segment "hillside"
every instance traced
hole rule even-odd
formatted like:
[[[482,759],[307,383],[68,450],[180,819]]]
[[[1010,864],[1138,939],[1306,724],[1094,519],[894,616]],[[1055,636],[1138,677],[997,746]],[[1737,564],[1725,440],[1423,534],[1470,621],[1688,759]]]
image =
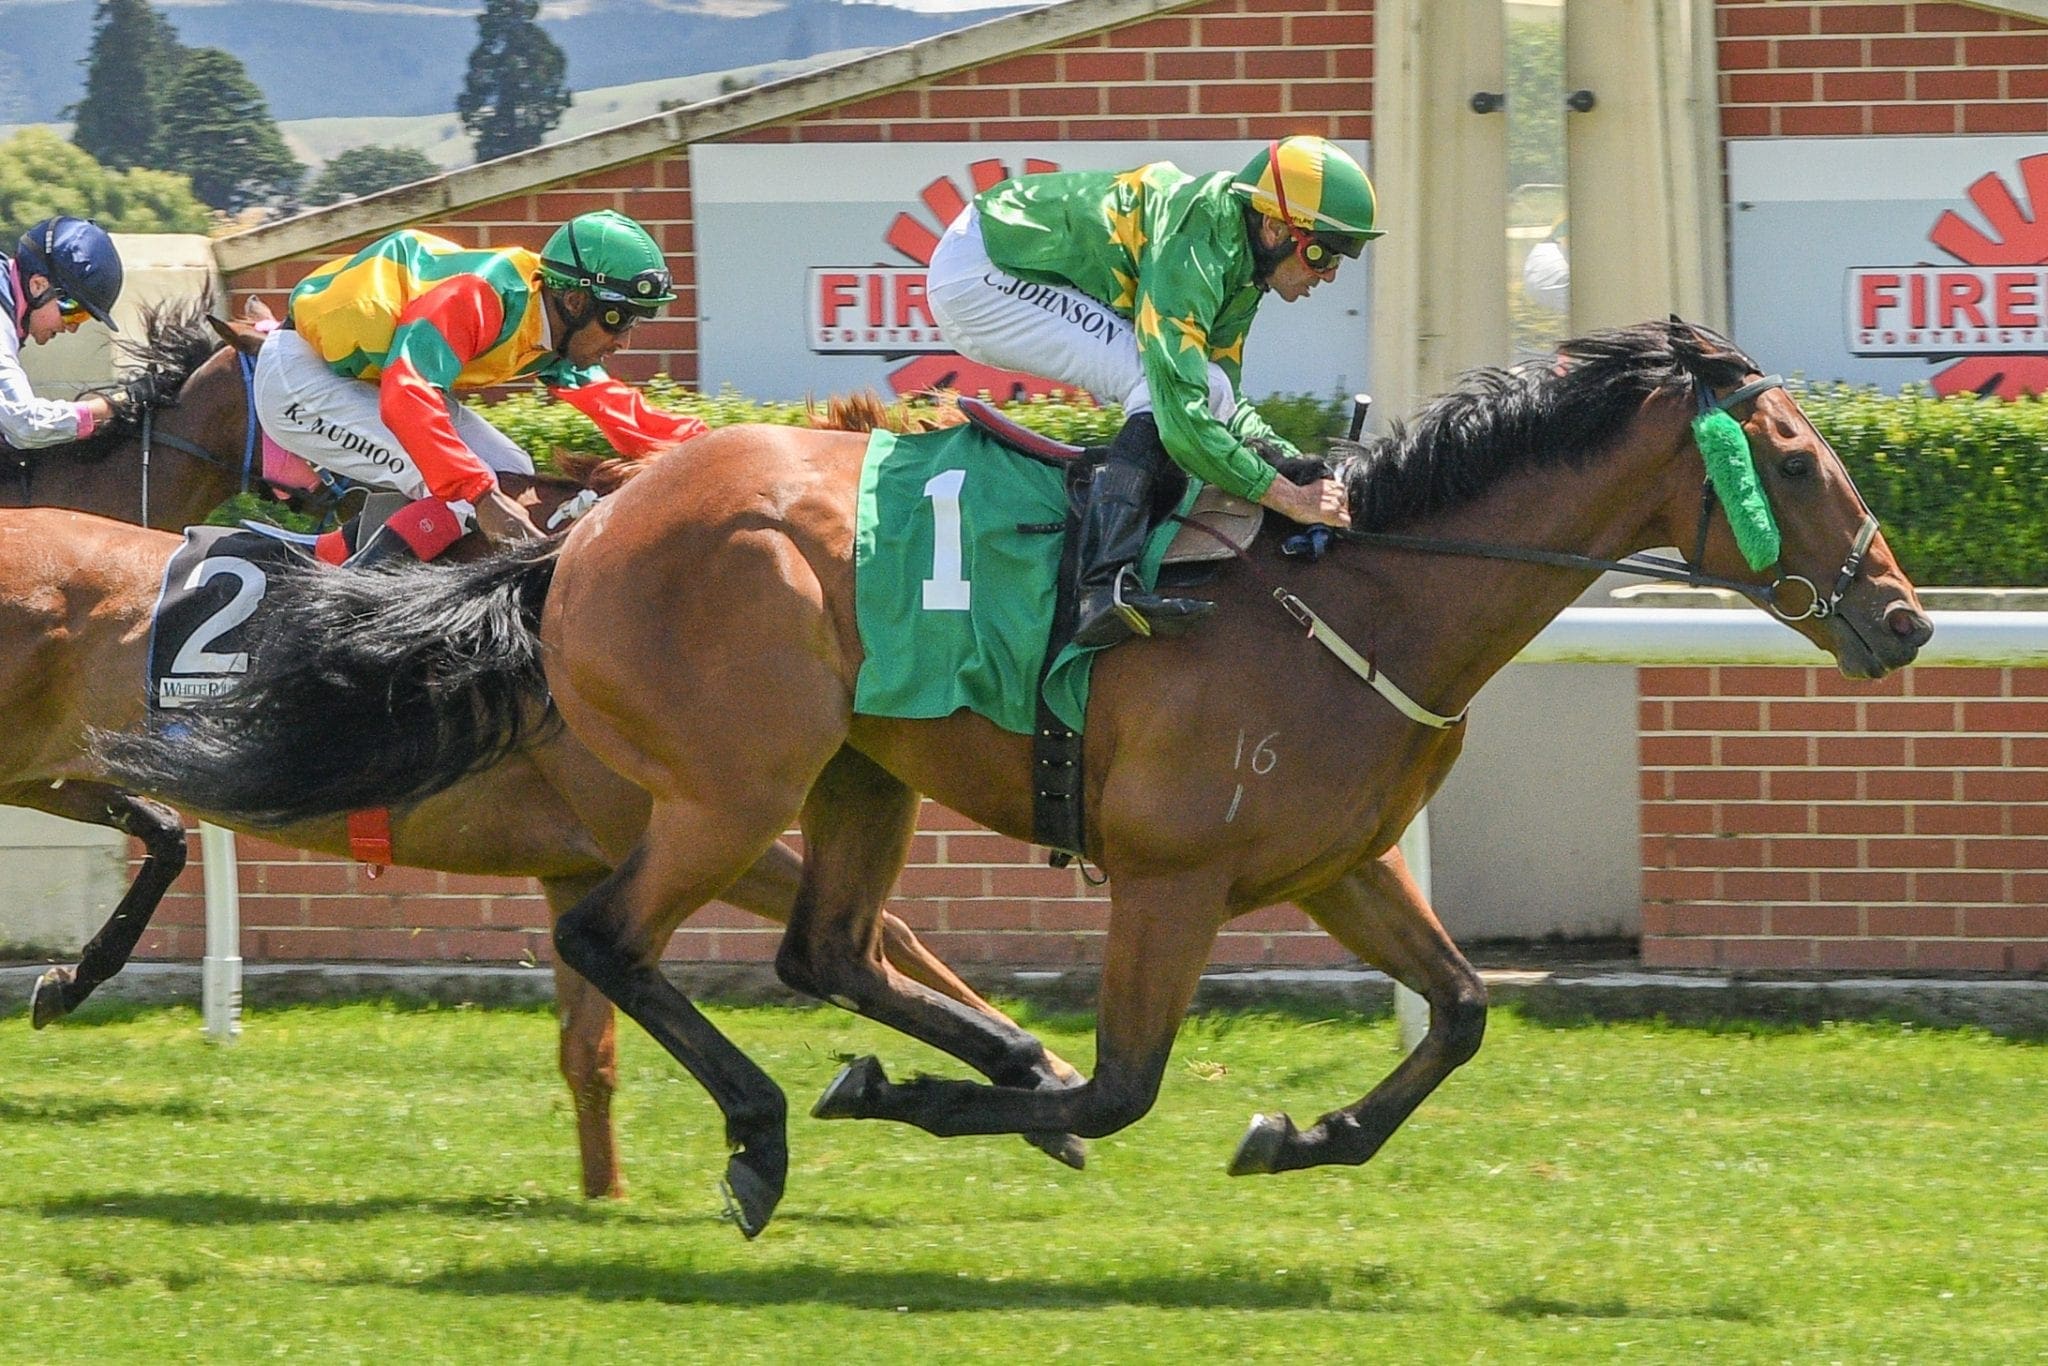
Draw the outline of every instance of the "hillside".
[[[716,96],[725,80],[750,85],[786,77],[863,55],[868,49],[857,48],[725,72],[714,72],[577,92],[561,124],[548,136],[553,142],[608,128],[659,112],[665,103],[692,103]],[[318,167],[343,151],[370,143],[416,148],[446,170],[472,163],[473,147],[453,113],[424,115],[323,118],[283,121],[279,127],[294,154],[317,173]]]
[[[477,0],[158,0],[185,45],[225,48],[243,61],[279,120],[436,114],[451,111],[476,34]],[[598,89],[804,58],[851,47],[888,48],[1026,7],[926,13],[886,4],[850,4],[832,0],[558,0],[545,9],[542,26],[567,54],[569,83],[577,89]],[[0,123],[56,122],[81,95],[95,0],[0,0],[8,41],[0,57]]]

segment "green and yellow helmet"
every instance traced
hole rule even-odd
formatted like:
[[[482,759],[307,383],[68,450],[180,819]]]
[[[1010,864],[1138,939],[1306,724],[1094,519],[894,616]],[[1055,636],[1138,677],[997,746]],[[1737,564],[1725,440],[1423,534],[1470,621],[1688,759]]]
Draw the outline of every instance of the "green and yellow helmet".
[[[1376,225],[1376,194],[1364,170],[1344,151],[1321,137],[1297,134],[1270,144],[1245,166],[1231,186],[1261,214],[1286,222],[1298,230],[1324,237],[1350,256],[1357,256],[1366,241],[1383,235]]]
[[[604,311],[647,317],[677,297],[661,249],[643,226],[612,209],[578,215],[553,233],[541,253],[542,280],[553,289],[588,289]]]

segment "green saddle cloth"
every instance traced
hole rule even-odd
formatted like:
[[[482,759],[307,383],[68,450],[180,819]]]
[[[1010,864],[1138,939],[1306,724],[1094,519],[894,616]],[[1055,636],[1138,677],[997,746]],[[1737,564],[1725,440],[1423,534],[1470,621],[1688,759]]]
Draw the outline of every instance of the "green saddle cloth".
[[[1037,720],[1034,693],[1051,626],[1063,535],[1019,528],[1065,525],[1067,507],[1063,471],[1012,452],[976,428],[965,425],[913,436],[874,432],[866,449],[860,485],[854,553],[857,620],[865,656],[856,684],[855,711],[876,716],[933,719],[966,707],[1014,733],[1029,734]],[[1067,645],[1047,678],[1046,701],[1063,723],[1079,732],[1085,719],[1093,651]],[[1149,540],[1138,574],[1149,589],[1177,525],[1163,521]],[[1178,510],[1189,507],[1200,485],[1194,480]]]

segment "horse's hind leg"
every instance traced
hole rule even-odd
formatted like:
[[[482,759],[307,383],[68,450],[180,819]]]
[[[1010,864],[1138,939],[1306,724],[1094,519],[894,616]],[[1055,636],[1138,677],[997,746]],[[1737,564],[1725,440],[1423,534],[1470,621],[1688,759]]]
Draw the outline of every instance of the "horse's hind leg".
[[[1428,999],[1432,1025],[1420,1045],[1359,1103],[1326,1114],[1307,1130],[1297,1130],[1286,1114],[1255,1116],[1228,1170],[1235,1175],[1367,1162],[1444,1078],[1476,1053],[1484,1034],[1487,1007],[1484,983],[1451,941],[1413,881],[1398,850],[1392,850],[1299,905],[1345,947]]]
[[[992,1133],[1066,1131],[1094,1139],[1118,1131],[1145,1115],[1156,1099],[1173,1044],[1220,925],[1223,890],[1204,877],[1157,878],[1118,874],[1115,879],[1101,990],[1096,1074],[1083,1085],[1057,1091],[1034,1091],[926,1078],[890,1083],[873,1057],[857,1060],[842,1071],[812,1110],[820,1118],[886,1118],[908,1123],[939,1136]]]
[[[901,918],[885,910],[880,917],[881,950],[889,965],[910,980],[958,1002],[992,1021],[997,1028],[1022,1028],[975,991],[923,943]],[[791,920],[803,874],[802,859],[780,840],[720,896],[720,900],[786,926]],[[1070,1086],[1083,1080],[1077,1069],[1049,1049],[1043,1049],[1044,1061],[1057,1079]]]
[[[570,1092],[575,1110],[583,1194],[590,1198],[623,1198],[625,1190],[610,1103],[617,1086],[617,1039],[614,1007],[599,989],[558,958],[554,962],[559,1040],[559,1067]],[[553,917],[560,917],[603,880],[595,874],[587,877],[541,879]]]
[[[765,1227],[783,1193],[787,1175],[786,1100],[775,1082],[722,1034],[660,971],[659,955],[678,922],[714,896],[761,853],[780,825],[767,823],[768,834],[757,838],[721,813],[693,803],[671,801],[656,804],[644,839],[618,868],[558,919],[554,932],[558,956],[637,1022],[704,1086],[725,1117],[727,1142],[732,1150],[724,1178],[737,1224],[750,1239]]]
[[[1036,1038],[974,998],[980,1009],[907,978],[886,960],[880,909],[904,863],[916,824],[919,795],[856,750],[844,747],[824,769],[807,798],[800,820],[806,848],[802,881],[776,966],[786,984],[888,1025],[954,1055],[1004,1086],[1060,1089],[1072,1084],[1071,1069],[1061,1070]],[[1085,1150],[1071,1134],[1031,1134],[1032,1143],[1073,1167],[1085,1164]]]
[[[66,782],[56,786],[38,782],[0,790],[0,801],[119,830],[141,841],[146,852],[140,869],[105,924],[84,947],[76,966],[56,966],[43,973],[32,988],[31,1023],[38,1030],[74,1011],[101,984],[122,971],[164,894],[186,865],[187,847],[183,820],[175,811],[156,802],[93,782]]]

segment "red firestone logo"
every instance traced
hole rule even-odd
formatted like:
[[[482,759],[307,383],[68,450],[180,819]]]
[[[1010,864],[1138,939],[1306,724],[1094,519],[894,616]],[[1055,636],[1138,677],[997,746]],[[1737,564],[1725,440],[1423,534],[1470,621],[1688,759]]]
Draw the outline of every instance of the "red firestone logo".
[[[889,372],[889,384],[898,396],[943,388],[971,394],[985,391],[1002,400],[1053,392],[1058,386],[1042,378],[980,365],[950,352],[924,294],[926,271],[941,234],[967,206],[969,197],[950,176],[928,182],[920,193],[921,206],[931,215],[929,223],[910,212],[898,212],[883,237],[888,246],[915,265],[816,267],[808,272],[807,336],[813,353],[878,355],[906,361]],[[1001,160],[988,157],[967,167],[973,195],[1011,177]],[[1027,157],[1020,175],[1060,170],[1057,162]]]
[[[1933,375],[1930,386],[1940,395],[1968,392],[2011,397],[2025,392],[2048,393],[2048,152],[2020,159],[2018,167],[2032,215],[2001,176],[1989,172],[1971,184],[1967,193],[1990,230],[1988,234],[1949,209],[1942,212],[1928,238],[1960,263],[1850,269],[1845,294],[1848,347],[1855,355],[1920,356],[1953,362]]]

